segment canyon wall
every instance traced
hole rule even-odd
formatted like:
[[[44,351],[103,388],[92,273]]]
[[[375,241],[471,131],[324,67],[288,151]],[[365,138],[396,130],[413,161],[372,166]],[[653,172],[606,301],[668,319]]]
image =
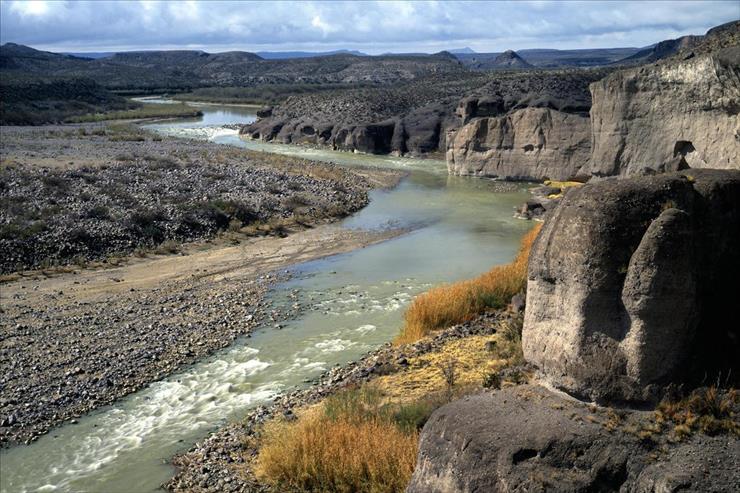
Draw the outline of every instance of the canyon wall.
[[[588,118],[547,108],[525,108],[503,116],[474,119],[459,130],[448,135],[446,154],[449,172],[458,175],[493,176],[506,179],[545,179],[566,180],[574,175],[590,155],[590,127]]]
[[[591,111],[592,137],[591,142],[592,152],[590,162],[583,170],[597,176],[630,175],[698,168],[736,169],[740,167],[740,122],[737,115],[740,110],[740,47],[733,47],[715,53],[667,63],[661,63],[617,72],[591,85],[593,104]]]
[[[659,173],[695,168],[740,169],[740,21],[714,28],[671,57],[649,65],[615,71],[590,83],[590,118],[585,118],[580,108],[557,108],[540,102],[537,106],[551,108],[546,117],[541,113],[523,112],[519,107],[507,108],[489,104],[479,105],[484,111],[478,111],[465,100],[460,103],[461,128],[447,136],[447,157],[449,173],[503,178],[566,179],[577,176],[628,176]],[[552,97],[559,88],[552,86],[537,97]],[[579,95],[578,85],[567,86],[569,94]]]

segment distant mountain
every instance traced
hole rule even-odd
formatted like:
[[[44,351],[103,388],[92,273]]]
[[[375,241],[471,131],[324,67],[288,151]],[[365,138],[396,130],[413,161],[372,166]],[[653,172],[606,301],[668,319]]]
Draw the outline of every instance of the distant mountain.
[[[81,58],[97,59],[110,57],[116,54],[116,52],[66,52],[62,54],[78,57]]]
[[[491,64],[491,68],[514,69],[519,69],[534,68],[531,64],[526,61],[513,50],[507,50],[494,59]]]
[[[468,47],[463,47],[465,48],[447,50],[448,52],[456,55],[459,54],[475,54],[476,52],[470,48]]]
[[[446,52],[430,55],[361,56],[345,52],[327,55],[298,58],[265,59],[254,53],[236,51],[210,54],[206,52],[191,50],[129,51],[98,58],[80,57],[41,51],[25,46],[8,43],[0,47],[0,68],[2,80],[22,81],[79,78],[91,79],[107,89],[125,93],[188,91],[201,87],[248,87],[268,84],[303,84],[391,83],[401,80],[410,80],[432,74],[443,74],[465,70],[457,58]]]
[[[341,55],[368,56],[367,54],[356,50],[333,50],[335,51],[319,52],[295,51],[265,51],[257,52],[257,55],[265,59],[281,59],[304,58],[320,57],[324,56]]]
[[[578,49],[570,50],[540,49],[527,49],[519,50],[518,53],[522,56],[530,63],[538,67],[547,68],[552,68],[568,66],[579,67],[605,66],[638,52],[640,48],[632,47],[619,47],[615,48]]]
[[[537,68],[584,67],[606,66],[639,52],[640,48],[626,47],[622,48],[589,49],[571,50],[541,49],[524,49],[517,52],[528,63]],[[501,53],[495,52],[493,53],[455,53],[456,57],[466,66],[475,70],[489,70],[496,67],[491,65]]]

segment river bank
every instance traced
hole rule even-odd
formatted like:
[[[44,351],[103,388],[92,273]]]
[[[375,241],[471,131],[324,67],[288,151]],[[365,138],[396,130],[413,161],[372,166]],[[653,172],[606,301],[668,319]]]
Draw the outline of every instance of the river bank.
[[[2,400],[0,404],[0,443],[30,442],[53,427],[109,403],[223,347],[266,320],[264,293],[276,276],[269,272],[292,264],[361,247],[394,236],[392,231],[346,233],[325,224],[367,205],[370,188],[394,186],[401,174],[378,170],[347,171],[325,164],[260,154],[202,142],[159,137],[130,126],[84,125],[2,128],[2,178],[6,191],[3,209],[2,270],[7,274],[2,289]],[[24,270],[42,265],[45,270]]]
[[[280,276],[280,269],[296,263],[348,251],[390,238],[395,232],[345,232],[334,226],[327,225],[294,233],[285,238],[243,238],[241,244],[233,245],[232,239],[219,241],[220,245],[194,244],[179,255],[132,260],[129,265],[101,270],[77,270],[47,278],[41,273],[25,275],[17,281],[3,284],[1,300],[4,312],[2,359],[3,386],[2,441],[8,443],[33,440],[53,427],[98,407],[103,406],[219,349],[225,347],[260,324],[273,324],[292,314],[271,307],[264,297],[265,292]]]
[[[259,451],[259,436],[265,423],[275,419],[293,419],[300,410],[318,403],[329,396],[348,388],[355,388],[381,378],[394,378],[398,381],[403,381],[408,373],[430,364],[425,358],[442,358],[451,356],[453,346],[465,339],[473,338],[479,352],[490,352],[487,348],[496,339],[495,335],[505,326],[520,323],[520,313],[501,310],[486,313],[472,321],[450,327],[416,343],[400,346],[387,343],[356,360],[345,365],[335,367],[321,375],[310,387],[285,394],[269,405],[256,407],[239,422],[231,423],[218,430],[186,452],[173,458],[173,463],[178,469],[178,474],[162,486],[167,490],[180,493],[196,491],[205,493],[230,492],[265,492],[276,491],[269,485],[255,477],[253,467]],[[509,370],[509,374],[526,373],[527,367]],[[429,372],[435,373],[436,369],[432,367]]]
[[[2,134],[0,181],[6,189],[0,211],[0,273],[58,265],[106,260],[111,255],[127,255],[138,249],[156,248],[164,242],[184,242],[205,239],[224,229],[238,231],[247,228],[267,234],[282,234],[283,229],[297,223],[310,225],[346,216],[368,204],[368,191],[382,182],[381,186],[389,186],[398,180],[398,174],[380,171],[371,173],[377,180],[373,184],[364,176],[331,165],[253,153],[200,141],[166,138],[145,132],[132,125],[98,125],[27,127],[3,127]]]

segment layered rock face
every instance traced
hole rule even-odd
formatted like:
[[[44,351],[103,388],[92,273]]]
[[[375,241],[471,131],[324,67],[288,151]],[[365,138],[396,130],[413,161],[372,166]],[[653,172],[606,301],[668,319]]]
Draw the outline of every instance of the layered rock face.
[[[630,175],[698,168],[739,169],[740,163],[740,47],[735,46],[709,54],[617,72],[591,85],[593,104],[591,111],[592,133],[592,153],[589,165],[583,171],[597,176]]]
[[[531,251],[523,339],[524,358],[536,365],[551,384],[577,396],[602,402],[656,400],[661,387],[670,382],[698,381],[729,374],[736,379],[740,357],[740,332],[733,313],[738,297],[737,280],[740,276],[740,171],[694,170],[657,176],[605,181],[570,191],[547,221]]]
[[[507,179],[545,179],[565,180],[573,177],[590,155],[590,128],[589,119],[575,114],[570,114],[547,108],[525,108],[504,116],[475,119],[448,137],[446,157],[449,173],[461,175],[494,176]]]
[[[561,492],[651,492],[690,491],[735,492],[737,485],[736,463],[740,458],[740,440],[730,435],[711,437],[696,435],[678,445],[662,446],[621,430],[609,433],[604,426],[612,417],[606,409],[596,410],[580,402],[563,398],[541,387],[524,385],[491,393],[484,393],[456,401],[437,410],[423,428],[417,465],[407,493],[456,493],[525,491],[530,492],[554,491]],[[644,423],[649,413],[633,412],[623,418],[629,427]]]
[[[588,113],[591,106],[590,83],[607,75],[610,71],[600,70],[531,73],[526,76],[503,75],[460,102],[456,113],[463,125],[447,134],[446,145],[448,169],[451,174],[495,177],[505,179],[524,179],[535,180],[548,179],[564,180],[574,177],[589,160],[591,148],[591,131]]]

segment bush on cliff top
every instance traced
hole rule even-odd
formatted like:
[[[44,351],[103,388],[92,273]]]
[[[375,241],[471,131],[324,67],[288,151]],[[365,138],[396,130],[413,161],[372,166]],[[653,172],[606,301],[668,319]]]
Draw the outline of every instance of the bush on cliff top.
[[[513,262],[493,268],[488,272],[474,279],[436,287],[416,297],[404,315],[405,324],[400,335],[396,339],[397,345],[415,342],[434,330],[469,321],[487,309],[492,308],[501,308],[507,305],[511,297],[525,289],[528,259],[531,247],[541,227],[537,225],[522,238],[520,249]]]

